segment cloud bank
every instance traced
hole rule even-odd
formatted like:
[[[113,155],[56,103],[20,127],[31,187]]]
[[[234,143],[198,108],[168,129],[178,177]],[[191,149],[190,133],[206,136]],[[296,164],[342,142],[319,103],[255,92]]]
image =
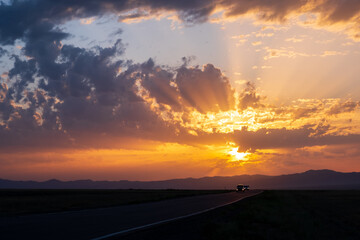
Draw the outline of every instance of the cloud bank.
[[[294,16],[304,15],[307,16],[303,24],[318,27],[340,27],[355,39],[360,39],[360,2],[352,0],[335,1],[333,0],[275,0],[271,1],[259,0],[211,0],[213,1],[201,0],[192,1],[188,0],[173,0],[169,1],[163,0],[125,0],[121,1],[111,0],[96,1],[76,0],[38,0],[34,1],[26,0],[24,1],[11,1],[7,4],[3,2],[0,6],[0,43],[5,44],[13,44],[15,40],[23,38],[33,27],[46,22],[51,24],[58,25],[70,20],[82,18],[100,17],[110,13],[119,16],[119,21],[125,21],[129,19],[156,17],[167,12],[175,14],[179,20],[187,24],[194,24],[209,21],[213,14],[220,11],[223,13],[220,20],[225,20],[249,15],[253,15],[258,19],[267,22],[283,22]]]
[[[308,14],[316,14],[315,20],[312,24],[319,26],[343,25],[354,38],[358,37],[360,5],[357,1],[291,1],[229,0],[207,1],[132,1],[38,0],[36,1],[13,1],[9,4],[1,3],[0,8],[0,42],[3,46],[14,45],[16,40],[24,41],[24,46],[19,55],[11,54],[14,64],[7,74],[1,77],[0,94],[0,146],[1,150],[15,148],[65,148],[118,147],[120,138],[138,138],[164,142],[176,142],[190,144],[198,144],[225,143],[231,139],[239,146],[241,151],[254,151],[258,149],[281,148],[297,148],[306,146],[354,143],[359,143],[359,134],[332,133],[330,127],[307,125],[289,129],[261,128],[255,131],[251,131],[244,127],[241,131],[223,132],[215,128],[206,131],[196,126],[212,120],[214,114],[230,111],[245,112],[249,109],[268,109],[253,84],[248,83],[238,95],[230,84],[229,80],[219,68],[209,63],[201,67],[192,67],[185,61],[183,65],[175,67],[157,65],[152,58],[142,64],[123,59],[125,48],[120,38],[110,47],[81,48],[61,42],[70,37],[69,33],[63,31],[60,26],[69,20],[103,16],[107,14],[118,14],[120,21],[148,16],[157,16],[165,12],[176,14],[179,19],[187,24],[196,24],[210,20],[216,11],[222,11],[224,20],[231,18],[252,14],[263,21],[272,22],[282,22],[295,15]],[[348,101],[337,103],[327,110],[327,115],[332,116],[355,111],[360,107],[358,102]],[[276,109],[279,113],[292,114],[294,119],[308,118],[316,114],[320,106],[302,108]],[[10,55],[4,48],[0,48],[0,56]],[[201,116],[203,120],[197,120],[196,115]]]

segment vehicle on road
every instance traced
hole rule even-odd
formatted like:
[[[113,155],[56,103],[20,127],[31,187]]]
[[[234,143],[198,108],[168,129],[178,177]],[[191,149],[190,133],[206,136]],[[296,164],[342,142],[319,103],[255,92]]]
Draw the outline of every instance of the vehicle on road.
[[[249,190],[249,185],[238,184],[236,190],[236,192],[246,192],[244,191]]]

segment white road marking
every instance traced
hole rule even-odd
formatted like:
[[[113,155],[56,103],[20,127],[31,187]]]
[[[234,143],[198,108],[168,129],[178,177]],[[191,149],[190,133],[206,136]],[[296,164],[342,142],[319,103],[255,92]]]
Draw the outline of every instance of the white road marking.
[[[229,205],[244,199],[250,197],[257,195],[263,192],[264,191],[259,191],[261,192],[252,195],[246,196],[244,197],[228,203],[214,207],[204,210],[189,214],[186,215],[173,218],[164,220],[149,224],[144,225],[137,227],[132,228],[112,233],[106,235],[91,239],[92,240],[100,240],[119,235],[147,228],[166,223],[182,219],[207,212],[215,209]]]

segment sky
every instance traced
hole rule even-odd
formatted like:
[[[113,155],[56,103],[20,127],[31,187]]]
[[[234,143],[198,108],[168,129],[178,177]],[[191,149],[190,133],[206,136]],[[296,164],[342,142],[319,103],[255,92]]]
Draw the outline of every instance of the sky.
[[[360,171],[360,1],[356,0],[146,0],[91,0],[20,0],[0,2],[0,178],[17,180],[78,179],[109,180],[159,180],[176,178],[252,174],[274,175],[295,173],[313,169],[329,169],[345,172]]]

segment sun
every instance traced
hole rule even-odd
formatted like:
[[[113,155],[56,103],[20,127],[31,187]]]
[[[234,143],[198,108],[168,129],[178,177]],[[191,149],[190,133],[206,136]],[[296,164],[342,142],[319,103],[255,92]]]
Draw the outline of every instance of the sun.
[[[247,160],[245,159],[246,157],[247,156],[251,153],[243,152],[238,152],[238,148],[232,148],[232,150],[228,152],[231,155],[235,158],[235,160],[239,161],[242,160]]]

